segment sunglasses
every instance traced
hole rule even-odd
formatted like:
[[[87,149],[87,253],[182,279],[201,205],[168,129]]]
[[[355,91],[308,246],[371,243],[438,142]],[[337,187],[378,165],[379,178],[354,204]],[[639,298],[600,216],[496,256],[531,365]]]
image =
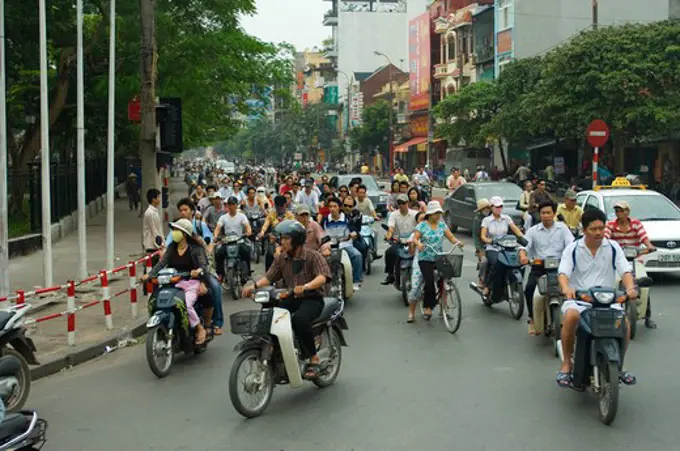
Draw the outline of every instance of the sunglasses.
[[[492,206],[492,208],[497,208],[502,209],[503,208],[502,204],[501,206]]]
[[[408,203],[403,201],[402,201],[398,201],[397,204],[400,205],[404,205]]]
[[[346,208],[353,208],[353,205],[347,204],[342,205]]]

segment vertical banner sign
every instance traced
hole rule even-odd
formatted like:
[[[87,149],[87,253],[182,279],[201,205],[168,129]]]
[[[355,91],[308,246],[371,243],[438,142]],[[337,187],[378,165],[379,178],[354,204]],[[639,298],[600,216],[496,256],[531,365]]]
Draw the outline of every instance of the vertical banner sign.
[[[409,64],[410,98],[409,110],[421,110],[428,109],[430,105],[430,95],[431,72],[430,55],[431,51],[430,44],[430,20],[429,13],[425,12],[409,22]]]

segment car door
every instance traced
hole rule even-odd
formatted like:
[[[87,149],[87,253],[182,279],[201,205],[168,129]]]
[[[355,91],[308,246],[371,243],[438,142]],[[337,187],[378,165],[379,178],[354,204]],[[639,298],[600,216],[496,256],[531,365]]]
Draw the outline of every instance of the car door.
[[[452,205],[450,217],[449,216],[451,223],[470,230],[472,226],[472,221],[475,213],[476,205],[475,193],[473,188],[467,185],[463,185],[456,190],[451,197],[451,205]]]
[[[602,209],[599,198],[595,195],[594,194],[590,194],[587,198],[584,205],[584,211],[589,210],[594,208],[597,209]]]
[[[585,201],[588,196],[588,193],[579,193],[576,198],[576,202],[578,206],[579,206],[583,209],[585,206]]]

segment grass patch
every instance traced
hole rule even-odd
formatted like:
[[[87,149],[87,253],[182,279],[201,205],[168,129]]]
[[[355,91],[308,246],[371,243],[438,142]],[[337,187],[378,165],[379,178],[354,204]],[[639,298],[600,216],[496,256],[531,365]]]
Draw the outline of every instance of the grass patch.
[[[28,214],[22,212],[13,214],[8,218],[9,226],[9,239],[14,238],[29,234],[31,233],[30,218]]]

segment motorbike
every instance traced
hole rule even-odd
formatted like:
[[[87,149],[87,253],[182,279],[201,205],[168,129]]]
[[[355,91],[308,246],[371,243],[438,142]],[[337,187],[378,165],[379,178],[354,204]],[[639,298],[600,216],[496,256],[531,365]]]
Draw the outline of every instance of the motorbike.
[[[372,272],[372,264],[375,258],[377,251],[376,235],[372,226],[376,220],[370,216],[362,215],[362,225],[360,233],[361,237],[366,244],[368,250],[365,261],[365,268],[366,274],[370,275]]]
[[[26,330],[23,325],[25,316],[31,309],[30,304],[21,304],[11,306],[4,311],[0,311],[0,358],[14,357],[20,364],[14,373],[14,377],[17,381],[12,390],[1,397],[8,412],[17,412],[22,409],[29,395],[31,386],[31,373],[29,365],[40,365],[35,355],[36,349],[35,345],[31,338],[26,336]]]
[[[46,436],[47,422],[39,417],[37,412],[25,410],[5,415],[0,426],[0,450],[34,451],[39,449],[46,443]],[[20,382],[16,375],[22,368],[23,362],[14,355],[5,355],[0,358],[0,405],[0,412],[4,412],[5,408],[4,399],[12,396]]]
[[[625,307],[626,313],[630,322],[630,336],[631,340],[635,338],[637,330],[637,321],[646,319],[647,310],[649,299],[649,288],[641,288],[639,299],[628,301]],[[630,262],[632,267],[632,273],[634,277],[646,277],[647,273],[643,262],[636,259],[643,254],[642,250],[635,247],[624,247],[623,249],[626,260]]]
[[[582,226],[579,225],[578,227],[573,227],[567,226],[574,237],[575,240],[577,240],[583,236],[583,231]],[[564,224],[565,220],[564,215],[561,214],[557,215],[557,217],[558,221],[563,222]]]
[[[172,268],[164,268],[151,281],[156,287],[148,302],[149,319],[146,325],[147,329],[146,354],[147,362],[151,370],[157,377],[162,378],[168,375],[173,365],[176,354],[180,353],[191,354],[202,354],[207,348],[208,342],[212,340],[212,336],[208,336],[203,344],[199,345],[195,344],[195,330],[189,326],[189,320],[184,291],[175,286],[179,281],[190,279],[190,273],[181,273]],[[196,302],[195,307],[200,316],[200,305]]]
[[[222,283],[223,288],[231,293],[233,299],[238,300],[241,294],[243,285],[250,275],[248,269],[247,262],[241,260],[239,252],[240,245],[246,244],[246,239],[241,236],[233,234],[228,234],[216,243],[226,246],[226,257],[224,263],[224,277]]]
[[[345,236],[343,232],[339,232],[335,229],[326,230],[327,234],[322,240],[322,244],[331,242],[331,254],[327,258],[331,273],[331,279],[329,289],[329,293],[331,297],[339,298],[343,300],[347,300],[351,299],[354,293],[354,288],[352,276],[352,267],[349,255],[340,248],[340,243],[351,240],[349,236]]]
[[[430,201],[431,199],[432,189],[430,185],[428,184],[424,184],[420,185],[420,190],[421,200],[426,203]]]
[[[581,313],[576,333],[576,340],[573,358],[572,378],[574,389],[584,392],[588,387],[597,395],[600,421],[608,425],[612,423],[616,417],[619,401],[619,374],[624,362],[627,330],[625,310],[612,309],[612,304],[628,302],[628,298],[625,292],[598,286],[585,291],[577,291],[576,298],[592,304],[592,308],[587,309]],[[636,280],[638,287],[649,287],[654,282],[648,277]],[[558,340],[558,348],[561,360],[564,359],[560,340]]]
[[[264,253],[264,245],[256,239],[257,236],[260,232],[265,221],[264,215],[260,212],[251,212],[246,215],[252,229],[252,236],[248,238],[250,242],[251,248],[251,261],[257,264],[260,262],[260,255]]]
[[[306,364],[298,357],[300,353],[300,345],[292,330],[291,315],[288,310],[276,306],[276,302],[294,296],[291,290],[266,287],[253,291],[253,301],[261,305],[261,309],[238,312],[230,316],[230,324],[232,333],[243,336],[244,340],[235,346],[234,351],[240,352],[232,365],[229,378],[229,390],[231,402],[236,410],[245,417],[252,418],[261,415],[270,403],[275,385],[289,384],[293,388],[301,388]],[[343,315],[344,305],[343,299],[325,296],[323,310],[313,324],[316,348],[321,361],[319,377],[311,380],[317,387],[323,388],[332,385],[338,377],[342,360],[342,347],[347,345],[342,331],[349,328]],[[250,406],[246,400],[252,396],[260,398]]]
[[[493,240],[493,244],[499,247],[497,264],[495,270],[495,279],[491,283],[489,294],[485,296],[481,288],[474,282],[469,283],[470,288],[481,296],[483,303],[488,307],[498,303],[506,301],[509,303],[511,315],[514,319],[518,320],[522,317],[524,309],[525,297],[523,287],[523,274],[519,256],[519,243],[517,238],[513,235],[507,235],[501,238]]]
[[[401,234],[399,238],[394,238],[386,242],[400,244],[399,248],[397,261],[395,262],[394,275],[394,287],[402,293],[402,300],[405,306],[409,305],[408,295],[411,289],[411,276],[414,257],[409,250],[409,245],[407,241],[410,237],[410,233],[404,233],[406,234]],[[383,229],[387,231],[389,229],[386,224],[382,224]]]
[[[538,296],[534,294],[533,300],[534,314],[534,327],[537,333],[541,333],[548,338],[552,337],[555,356],[558,356],[557,342],[561,333],[561,308],[563,300],[558,280],[558,269],[560,262],[560,258],[554,257],[548,257],[543,260],[535,259],[532,263],[533,266],[542,267],[546,274],[539,277],[537,284]]]

